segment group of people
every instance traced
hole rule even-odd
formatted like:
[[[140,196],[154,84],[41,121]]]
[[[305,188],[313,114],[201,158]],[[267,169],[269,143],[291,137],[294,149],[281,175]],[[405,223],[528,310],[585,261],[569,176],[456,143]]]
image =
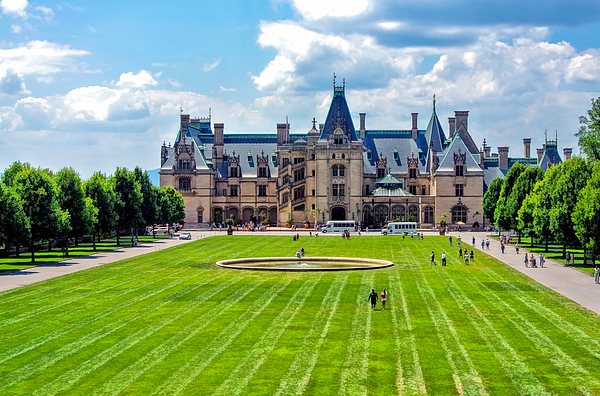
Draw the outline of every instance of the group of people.
[[[524,262],[526,267],[531,268],[538,268],[536,258],[534,254],[533,253],[527,254],[529,253],[525,253],[525,255]],[[545,260],[545,258],[543,254],[539,254],[538,258],[539,260],[540,268],[544,268]]]
[[[368,298],[368,302],[369,300],[371,304],[371,309],[375,309],[376,307],[377,300],[379,299],[379,295],[376,293],[374,289],[371,290],[373,291],[369,294]],[[385,309],[386,302],[387,298],[387,293],[385,289],[383,289],[381,293],[381,297],[382,309],[386,310]]]
[[[295,258],[300,258],[305,256],[305,251],[303,247],[301,247],[301,249],[296,251],[295,256],[297,257]]]
[[[469,254],[467,247],[466,249],[466,246],[463,251],[463,249],[459,247],[459,258],[464,258],[465,265],[469,265],[469,261],[474,261],[474,252],[472,249]],[[441,255],[441,266],[445,266],[447,265],[446,256],[445,252],[444,251]],[[430,261],[430,265],[437,265],[435,258],[435,252],[433,251],[431,252]]]
[[[344,230],[342,233],[342,239],[348,239],[349,241],[350,237],[350,232],[348,230]]]

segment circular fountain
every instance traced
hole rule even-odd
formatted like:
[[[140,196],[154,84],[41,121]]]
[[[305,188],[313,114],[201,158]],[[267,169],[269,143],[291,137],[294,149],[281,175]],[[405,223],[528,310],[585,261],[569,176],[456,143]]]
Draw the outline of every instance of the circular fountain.
[[[336,257],[304,257],[300,258],[280,257],[265,257],[261,258],[245,258],[219,261],[215,265],[225,268],[233,269],[275,271],[290,271],[294,272],[303,271],[307,272],[316,271],[362,270],[383,268],[392,266],[393,262],[383,260],[360,258]]]

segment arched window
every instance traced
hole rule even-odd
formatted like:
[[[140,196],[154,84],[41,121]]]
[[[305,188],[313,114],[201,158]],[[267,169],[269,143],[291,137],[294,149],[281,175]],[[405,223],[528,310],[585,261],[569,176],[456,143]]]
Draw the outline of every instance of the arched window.
[[[338,176],[338,166],[336,165],[335,164],[332,168],[332,176]]]
[[[388,207],[386,206],[379,205],[374,208],[374,216],[375,224],[380,225],[386,224],[388,221]]]
[[[345,154],[342,154],[342,157],[340,158],[345,159]]]
[[[335,156],[335,154],[336,153],[332,154],[332,159],[333,159],[337,158]]]
[[[339,176],[345,176],[345,166],[341,165],[339,167]]]
[[[413,205],[409,207],[408,216],[408,221],[418,221],[418,207]]]
[[[452,223],[462,222],[465,223],[467,222],[467,208],[462,205],[458,205],[453,208],[452,209]]]
[[[392,215],[391,217],[393,221],[399,220],[400,221],[405,221],[405,213],[406,211],[404,206],[398,205],[396,205],[392,207]]]
[[[435,222],[434,219],[434,208],[430,206],[428,206],[424,208],[423,213],[423,222],[426,223],[431,224]]]

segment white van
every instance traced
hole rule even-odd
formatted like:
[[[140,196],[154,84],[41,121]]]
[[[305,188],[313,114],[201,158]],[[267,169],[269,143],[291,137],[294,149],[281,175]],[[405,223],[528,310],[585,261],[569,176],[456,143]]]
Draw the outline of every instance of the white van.
[[[342,232],[348,230],[346,231],[353,232],[355,229],[355,221],[345,221],[339,220],[337,221],[328,221],[326,225],[322,230],[323,233],[332,232]]]
[[[397,222],[395,223],[389,223],[387,228],[383,228],[380,232],[385,235],[391,234],[389,235],[413,234],[417,232],[417,222]]]

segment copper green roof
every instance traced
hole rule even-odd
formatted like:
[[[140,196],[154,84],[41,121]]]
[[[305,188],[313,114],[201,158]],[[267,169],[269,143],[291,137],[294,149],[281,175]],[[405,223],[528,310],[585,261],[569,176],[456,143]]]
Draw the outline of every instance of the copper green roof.
[[[391,173],[388,173],[385,177],[377,181],[376,182],[377,185],[380,185],[384,187],[398,187],[402,185],[403,183],[392,175]]]
[[[408,196],[412,196],[414,195],[405,190],[401,188],[394,188],[378,187],[370,194],[373,196],[385,196],[389,197]]]

